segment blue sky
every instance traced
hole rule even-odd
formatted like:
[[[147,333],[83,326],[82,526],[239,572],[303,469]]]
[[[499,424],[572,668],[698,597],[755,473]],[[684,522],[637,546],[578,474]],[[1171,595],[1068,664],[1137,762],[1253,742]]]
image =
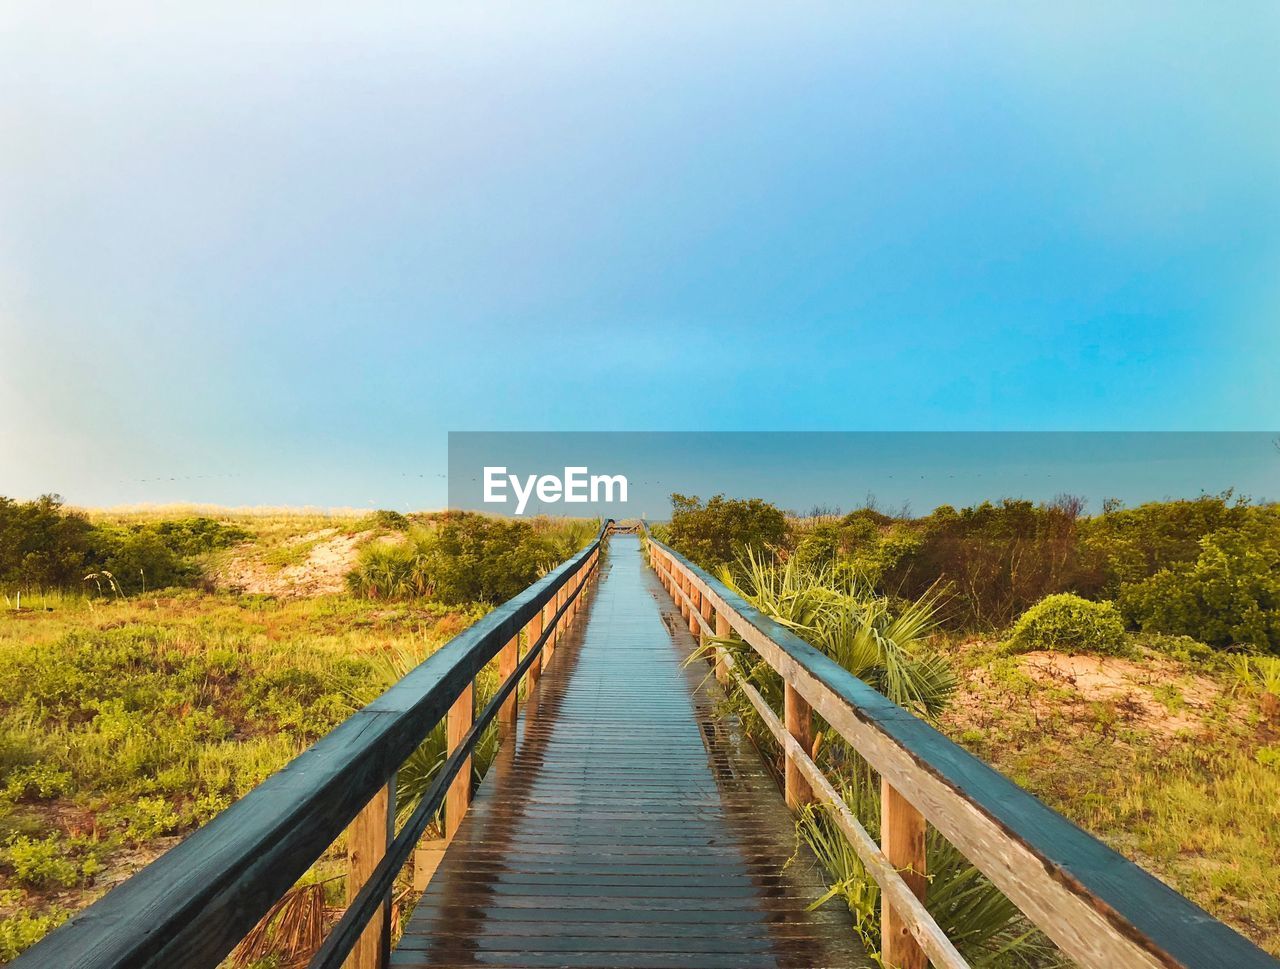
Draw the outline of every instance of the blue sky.
[[[187,4],[63,9],[17,1],[0,12],[0,494],[58,490],[77,503],[195,500],[237,504],[440,505],[448,430],[1273,429],[1280,423],[1280,57],[1280,7],[1273,3],[981,4]]]

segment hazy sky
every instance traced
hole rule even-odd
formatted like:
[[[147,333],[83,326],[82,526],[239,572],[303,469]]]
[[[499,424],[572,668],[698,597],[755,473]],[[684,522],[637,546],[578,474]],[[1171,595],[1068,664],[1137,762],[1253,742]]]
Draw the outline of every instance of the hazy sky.
[[[1280,423],[1280,3],[688,3],[52,4],[7,0],[0,14],[0,495],[60,491],[76,503],[167,501],[428,506],[441,504],[447,430],[1038,429],[1272,429]]]

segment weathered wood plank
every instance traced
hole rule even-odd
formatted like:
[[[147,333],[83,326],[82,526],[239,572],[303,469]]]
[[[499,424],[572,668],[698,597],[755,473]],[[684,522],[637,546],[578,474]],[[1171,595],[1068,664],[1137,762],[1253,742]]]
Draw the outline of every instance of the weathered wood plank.
[[[921,813],[888,782],[882,782],[881,832],[882,850],[887,860],[899,874],[902,880],[917,898],[923,900],[927,885],[925,848],[927,825]],[[907,912],[900,910],[887,895],[882,895],[882,956],[886,965],[902,969],[927,969],[926,953],[913,936],[911,921]]]
[[[811,752],[813,743],[811,707],[792,686],[784,683],[784,727],[802,751]],[[785,797],[787,805],[792,811],[796,811],[813,801],[813,791],[793,756],[785,755]]]
[[[499,653],[497,668],[499,682],[503,682],[515,673],[519,658],[520,633],[517,633]],[[505,737],[514,732],[518,714],[519,691],[515,689],[503,703],[499,711],[498,720],[501,736]]]
[[[445,803],[445,834],[447,839],[451,839],[458,829],[471,801],[472,773],[472,758],[467,756],[457,774],[450,783]],[[446,723],[446,742],[447,754],[451,755],[459,749],[474,721],[475,709],[473,684],[467,684],[449,711]]]
[[[353,901],[384,855],[394,833],[394,785],[387,785],[382,788],[356,817],[348,831],[346,892],[348,904]],[[382,969],[386,966],[390,948],[390,896],[369,922],[343,965],[343,969]]]

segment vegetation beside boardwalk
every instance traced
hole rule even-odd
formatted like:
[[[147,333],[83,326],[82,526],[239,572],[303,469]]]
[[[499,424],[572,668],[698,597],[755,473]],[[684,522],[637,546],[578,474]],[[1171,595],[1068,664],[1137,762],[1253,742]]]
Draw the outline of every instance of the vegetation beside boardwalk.
[[[520,588],[594,537],[599,523],[535,521],[511,530],[471,516],[294,513],[230,514],[216,510],[77,513],[50,496],[34,502],[0,501],[0,843],[0,963],[7,961],[236,800],[485,613],[505,587],[463,584],[472,573],[497,581],[516,559],[489,556],[494,550],[477,536],[499,534],[524,567]],[[241,964],[265,968],[289,961],[288,923],[303,906],[319,906],[328,919],[342,902],[342,843],[314,867]],[[351,552],[337,567],[339,582],[351,570],[350,590],[310,596],[283,585],[281,595],[246,594],[233,588],[245,574],[296,575],[326,542]],[[359,574],[381,549],[432,547],[425,586],[394,598],[363,585]],[[397,804],[410,810],[444,760],[443,723],[399,771]],[[497,738],[483,737],[472,762],[478,777],[487,769]],[[477,679],[477,702],[484,705],[497,687],[496,672],[488,669]]]
[[[1230,494],[1122,508],[1111,502],[1091,518],[1078,500],[1064,498],[1047,505],[1009,500],[913,518],[866,507],[845,515],[787,516],[761,501],[675,496],[672,522],[653,529],[660,538],[739,589],[755,606],[1048,802],[1271,951],[1280,955],[1280,815],[1280,636],[1280,508],[1236,500]],[[935,835],[929,843],[929,906],[967,957],[982,965],[1053,965],[1058,956],[978,873]],[[878,945],[878,889],[821,810],[809,810],[798,830],[827,866],[832,894],[844,898],[868,947]],[[874,836],[879,812],[877,780],[858,756],[819,722],[819,760]],[[782,685],[772,670],[741,644],[731,644],[756,687],[780,709]],[[745,701],[731,707],[780,769],[781,753]]]
[[[1269,874],[1280,866],[1280,646],[1280,511],[1222,495],[1085,514],[1081,502],[997,502],[915,518],[867,507],[846,515],[790,516],[764,502],[676,497],[673,520],[656,531],[700,564],[721,571],[755,602],[881,690],[1273,952],[1280,953],[1280,894]],[[208,510],[77,513],[52,498],[0,504],[0,962],[11,957],[233,801],[489,609],[580,548],[596,532],[596,523],[377,512],[237,514]],[[948,845],[930,843],[933,905],[964,950],[985,964],[1047,964],[1055,955]],[[876,893],[819,812],[801,824],[868,940],[875,936]],[[874,833],[877,814],[874,778],[857,769],[857,757],[824,732],[818,751]],[[343,865],[335,852],[318,864],[288,904],[331,910],[341,902]],[[401,808],[413,802],[444,758],[441,727],[399,775]],[[497,682],[491,670],[480,678],[477,702],[484,703]],[[474,759],[481,773],[494,746],[488,736]],[[281,952],[280,938],[268,932],[260,952]],[[313,582],[323,552],[332,581]],[[776,686],[761,669],[754,674],[766,696]]]
[[[1065,495],[1047,504],[1008,499],[958,509],[946,504],[921,517],[881,511],[873,503],[844,515],[815,511],[811,516],[791,519],[763,501],[673,496],[674,515],[661,532],[675,548],[711,571],[735,566],[742,550],[749,547],[857,579],[879,594],[909,600],[942,588],[948,598],[942,621],[949,631],[999,633],[1045,597],[1067,593],[1095,602],[1113,602],[1130,628],[1158,634],[1185,635],[1219,649],[1280,654],[1280,504],[1257,505],[1229,493],[1186,500],[1153,502],[1130,509],[1108,500],[1099,515],[1086,515],[1083,500]]]

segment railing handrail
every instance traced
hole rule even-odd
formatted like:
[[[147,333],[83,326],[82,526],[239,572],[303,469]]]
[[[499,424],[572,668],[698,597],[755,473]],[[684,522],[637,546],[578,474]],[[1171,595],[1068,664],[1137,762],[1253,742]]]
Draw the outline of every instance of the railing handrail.
[[[213,969],[324,852],[433,729],[480,670],[552,600],[597,550],[612,523],[609,519],[585,548],[448,642],[383,693],[189,837],[60,927],[12,963],[13,969],[137,969],[181,966],[185,969]]]
[[[1073,959],[1100,969],[1171,966],[1192,969],[1278,969],[1280,963],[1247,939],[1055,811],[904,708],[898,706],[791,631],[758,611],[732,590],[645,530],[645,538],[681,569],[700,596],[728,619],[729,626],[762,657],[933,825]]]

